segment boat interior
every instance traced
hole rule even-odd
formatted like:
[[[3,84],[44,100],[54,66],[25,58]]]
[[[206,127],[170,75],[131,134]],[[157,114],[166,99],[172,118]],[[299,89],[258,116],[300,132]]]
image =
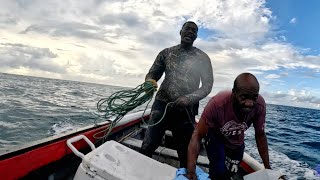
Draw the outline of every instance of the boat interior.
[[[76,154],[71,153],[60,160],[49,164],[45,166],[30,173],[22,179],[37,179],[60,180],[69,180],[73,179],[82,160],[82,159],[75,155]],[[145,134],[147,127],[143,122],[141,122],[122,129],[109,135],[106,139],[97,141],[94,145],[97,147],[107,141],[112,140],[119,142],[124,145],[134,150],[139,151],[142,143],[143,138]],[[179,165],[178,157],[175,146],[172,136],[171,132],[167,130],[163,138],[161,146],[158,147],[154,153],[152,158],[160,162],[165,163],[178,169]],[[206,156],[206,152],[203,145],[197,163],[198,166],[206,172],[208,172],[209,162]],[[243,179],[243,176],[247,174],[246,170],[240,169],[236,175],[231,178],[234,180],[238,180]],[[88,154],[91,150],[90,147],[78,150],[84,154]],[[50,156],[50,154],[47,155]]]

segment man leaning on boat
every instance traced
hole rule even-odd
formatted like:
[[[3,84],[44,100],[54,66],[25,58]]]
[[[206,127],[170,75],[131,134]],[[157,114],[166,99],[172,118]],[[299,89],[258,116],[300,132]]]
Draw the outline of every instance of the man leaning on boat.
[[[265,168],[271,169],[269,159],[267,138],[265,132],[266,105],[264,99],[259,93],[259,82],[253,74],[247,73],[242,73],[235,79],[232,91],[222,91],[210,99],[203,112],[190,141],[188,152],[187,178],[193,180],[197,179],[195,172],[197,159],[199,155],[200,146],[202,137],[206,139],[205,143],[209,162],[209,178],[221,180],[230,179],[237,171],[240,163],[243,157],[245,145],[244,142],[244,131],[248,129],[253,124],[255,131],[255,136],[258,150]]]

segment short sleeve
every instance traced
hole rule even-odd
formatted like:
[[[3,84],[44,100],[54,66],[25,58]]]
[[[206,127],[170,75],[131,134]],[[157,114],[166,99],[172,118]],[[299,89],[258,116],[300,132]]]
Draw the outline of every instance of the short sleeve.
[[[211,128],[214,128],[215,126],[215,122],[217,115],[216,107],[214,98],[211,98],[207,105],[206,106],[201,116],[201,119],[205,120],[206,124]]]

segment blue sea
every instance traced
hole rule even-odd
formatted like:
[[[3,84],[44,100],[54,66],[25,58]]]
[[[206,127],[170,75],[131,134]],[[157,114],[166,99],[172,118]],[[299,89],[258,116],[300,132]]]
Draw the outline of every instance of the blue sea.
[[[102,98],[109,97],[112,93],[129,88],[114,86],[62,80],[6,74],[0,74],[0,153],[15,146],[42,139],[50,136],[55,135],[98,122],[96,111],[96,103]],[[309,109],[269,104],[267,106],[267,125],[266,129],[268,140],[271,165],[274,169],[278,170],[287,175],[288,179],[296,180],[297,179],[320,179],[316,169],[320,169],[320,110]],[[246,152],[261,162],[255,143],[253,126],[246,131]],[[202,112],[209,98],[206,98],[200,102],[200,113]],[[141,110],[145,108],[144,104],[133,111]]]

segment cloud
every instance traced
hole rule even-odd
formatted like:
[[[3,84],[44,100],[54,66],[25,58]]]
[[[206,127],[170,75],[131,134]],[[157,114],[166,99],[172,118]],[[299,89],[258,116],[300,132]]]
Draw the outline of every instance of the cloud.
[[[45,1],[36,0],[28,1],[17,0],[15,1],[2,1],[0,8],[0,32],[2,36],[0,50],[0,58],[1,72],[30,73],[34,75],[41,76],[127,86],[135,86],[141,83],[157,55],[162,49],[175,45],[180,42],[179,32],[182,24],[187,20],[193,20],[199,25],[200,31],[205,32],[205,36],[199,36],[194,45],[207,53],[211,59],[214,72],[215,81],[212,95],[222,89],[230,89],[236,76],[243,72],[252,72],[259,78],[262,93],[267,92],[270,102],[287,102],[289,105],[293,98],[285,87],[290,86],[282,78],[294,78],[295,73],[287,73],[296,70],[303,69],[303,76],[310,78],[319,78],[320,56],[308,55],[308,50],[295,47],[283,36],[277,37],[272,24],[275,18],[264,0],[226,0],[201,0],[196,2],[192,0],[179,0],[175,1],[167,0],[158,1],[128,0],[117,1],[113,0],[104,1],[100,0],[77,1],[71,0],[59,1],[55,0]],[[311,96],[320,96],[319,92],[312,92]],[[292,22],[296,22],[296,18],[292,18]],[[297,92],[304,89],[296,89]]]
[[[291,92],[292,95],[293,93],[292,101],[298,102],[301,103],[315,104],[320,105],[320,98],[312,95],[312,93],[308,91],[304,90],[298,91],[294,90],[290,90],[294,92],[294,93]]]
[[[284,92],[279,91],[273,94],[269,95],[270,98],[283,98],[288,97],[288,94]]]
[[[294,106],[303,107],[314,108],[318,108],[320,104],[320,98],[311,94],[315,94],[309,91],[291,89],[287,91],[267,92],[262,92],[263,97],[268,99],[268,103]]]
[[[16,25],[18,21],[18,18],[11,14],[7,13],[0,13],[0,26],[6,25],[4,26],[12,25]]]
[[[20,33],[25,34],[27,34],[33,32],[49,35],[53,36],[54,37],[74,37],[82,39],[92,39],[104,41],[108,43],[115,44],[115,43],[111,41],[108,37],[108,36],[112,36],[107,31],[96,26],[94,26],[78,23],[63,23],[51,22],[47,22],[46,25],[32,25],[28,26],[25,30]]]
[[[18,68],[23,67],[32,69],[36,69],[44,71],[60,73],[64,73],[65,72],[64,67],[57,65],[54,60],[57,56],[57,55],[53,53],[47,48],[41,48],[29,46],[21,44],[0,43],[0,51],[2,55],[0,63],[2,69],[6,68]]]
[[[296,18],[292,18],[289,22],[291,24],[296,24],[297,22]]]
[[[221,33],[222,37],[226,37],[234,39],[250,41],[254,42],[264,37],[268,32],[270,28],[269,22],[272,17],[271,13],[268,9],[264,7],[262,1],[257,1],[253,2],[247,1],[220,1],[212,12],[216,14],[213,21],[210,21],[209,16],[205,21],[206,26],[210,28],[210,27]],[[208,7],[205,11],[210,11]]]
[[[281,76],[274,74],[270,74],[265,77],[268,79],[276,79],[281,77]]]

